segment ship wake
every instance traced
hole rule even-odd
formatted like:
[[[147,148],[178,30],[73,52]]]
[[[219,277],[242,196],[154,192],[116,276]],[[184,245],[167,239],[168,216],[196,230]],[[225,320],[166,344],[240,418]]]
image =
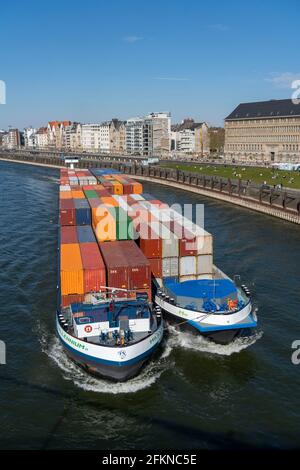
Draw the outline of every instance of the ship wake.
[[[86,391],[107,394],[124,394],[135,393],[151,386],[159,379],[163,372],[169,369],[171,365],[168,359],[172,350],[171,345],[166,344],[163,349],[163,353],[157,358],[149,362],[142,370],[139,375],[125,382],[113,382],[100,378],[95,377],[87,373],[68,358],[58,338],[54,337],[48,339],[44,337],[41,340],[43,350],[48,356],[63,372],[63,377],[67,380],[71,381],[78,387]]]
[[[169,346],[171,349],[180,348],[219,355],[225,356],[229,356],[235,353],[238,353],[252,345],[263,336],[263,331],[258,331],[251,335],[246,337],[239,337],[233,340],[230,344],[224,345],[217,344],[210,340],[200,335],[196,335],[177,329],[175,325],[168,324],[169,338]]]

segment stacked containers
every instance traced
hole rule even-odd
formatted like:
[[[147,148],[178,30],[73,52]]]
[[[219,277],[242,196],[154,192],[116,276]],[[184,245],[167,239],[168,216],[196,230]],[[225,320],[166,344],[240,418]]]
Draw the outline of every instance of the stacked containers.
[[[87,200],[85,199],[74,199],[75,213],[76,225],[91,225],[91,212],[89,204]]]
[[[83,268],[81,259],[80,248],[78,243],[71,244],[61,244],[60,259],[61,283],[61,295],[63,296],[80,294],[84,294]]]
[[[97,244],[98,243],[84,243],[80,244],[80,249],[82,262],[83,272],[83,288],[85,293],[105,291],[106,281],[106,275],[105,266]]]
[[[78,239],[76,227],[74,226],[61,226],[60,243],[63,244],[76,244],[78,243]]]
[[[124,289],[127,291],[116,293],[120,297],[130,297],[135,296],[136,292],[147,292],[149,299],[151,298],[151,275],[149,262],[137,246],[134,241],[117,241],[113,242],[100,243],[100,249],[106,266],[108,287]],[[132,292],[127,292],[129,290]]]
[[[96,241],[94,233],[92,229],[89,225],[85,225],[87,226],[77,226],[76,229],[78,242],[80,245],[84,243],[95,243]]]
[[[60,202],[60,223],[62,226],[67,225],[76,225],[76,220],[75,207],[73,199],[61,199]]]

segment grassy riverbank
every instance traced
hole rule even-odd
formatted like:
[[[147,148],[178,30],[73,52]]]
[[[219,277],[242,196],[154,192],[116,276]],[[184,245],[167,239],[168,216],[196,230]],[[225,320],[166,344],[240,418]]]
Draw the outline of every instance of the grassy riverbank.
[[[250,180],[256,183],[261,184],[265,182],[271,186],[281,184],[285,187],[289,187],[295,189],[300,189],[300,172],[294,171],[284,171],[275,169],[256,167],[230,166],[222,165],[212,166],[214,165],[199,165],[174,163],[170,162],[161,165],[161,166],[203,174],[210,176],[218,176],[226,178],[231,178],[235,179],[240,178],[244,180]]]

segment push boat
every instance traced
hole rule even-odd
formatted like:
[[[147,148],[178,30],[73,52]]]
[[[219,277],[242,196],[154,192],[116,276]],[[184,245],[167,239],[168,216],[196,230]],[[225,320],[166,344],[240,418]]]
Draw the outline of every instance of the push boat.
[[[180,282],[173,279],[167,279],[160,288],[156,283],[155,290],[155,303],[162,310],[164,318],[175,324],[180,328],[194,334],[199,334],[216,343],[224,345],[231,343],[236,337],[249,336],[257,326],[257,309],[253,307],[250,291],[246,285],[237,283],[225,275],[221,270],[214,266],[212,275],[210,279],[193,280]]]

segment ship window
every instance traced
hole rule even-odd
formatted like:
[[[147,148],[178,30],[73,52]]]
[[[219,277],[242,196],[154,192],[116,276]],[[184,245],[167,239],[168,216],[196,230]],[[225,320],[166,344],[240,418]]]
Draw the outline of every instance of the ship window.
[[[88,317],[82,317],[80,318],[79,319],[79,323],[90,323],[91,321],[92,320]]]

